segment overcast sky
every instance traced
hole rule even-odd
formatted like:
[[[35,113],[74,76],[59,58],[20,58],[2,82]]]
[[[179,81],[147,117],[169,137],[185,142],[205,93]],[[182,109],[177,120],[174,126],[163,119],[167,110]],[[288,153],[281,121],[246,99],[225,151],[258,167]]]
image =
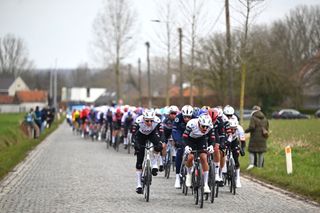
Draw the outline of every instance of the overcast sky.
[[[10,33],[24,40],[29,51],[29,58],[33,60],[37,68],[53,68],[56,62],[58,67],[70,68],[74,68],[83,63],[87,63],[91,66],[97,66],[94,61],[90,53],[90,45],[93,40],[93,32],[92,24],[98,12],[102,10],[103,6],[103,0],[0,0],[0,37]],[[139,16],[140,35],[141,45],[137,43],[135,51],[127,61],[136,61],[138,57],[145,58],[145,49],[144,42],[148,40],[154,41],[153,36],[156,23],[151,23],[150,20],[157,19],[155,7],[153,0],[132,0]],[[308,5],[320,4],[320,0],[265,0],[265,8],[256,21],[258,23],[269,23],[274,20],[284,17],[290,10],[301,4]],[[223,31],[225,27],[224,24],[224,13],[218,20],[218,15],[224,4],[224,0],[213,0],[211,5],[213,17],[217,18],[217,23],[212,30],[215,31]],[[232,26],[236,25],[236,15],[235,8],[231,8],[231,13],[234,18],[230,20]],[[155,55],[161,51],[151,47],[150,54]],[[231,5],[235,5],[238,0],[229,0]]]

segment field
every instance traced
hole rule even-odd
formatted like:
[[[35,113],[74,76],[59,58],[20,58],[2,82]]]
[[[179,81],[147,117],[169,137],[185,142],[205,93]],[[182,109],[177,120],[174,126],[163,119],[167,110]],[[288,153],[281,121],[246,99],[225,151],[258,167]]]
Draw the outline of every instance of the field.
[[[270,124],[271,134],[267,142],[268,150],[265,156],[265,163],[264,168],[253,168],[252,170],[246,171],[246,167],[248,166],[248,155],[240,159],[241,165],[241,172],[279,187],[302,195],[308,198],[316,201],[320,204],[320,154],[320,119],[309,119],[307,120],[269,120]],[[290,145],[292,151],[293,173],[289,175],[287,174],[286,169],[285,147]],[[244,123],[244,128],[247,128],[248,123]]]

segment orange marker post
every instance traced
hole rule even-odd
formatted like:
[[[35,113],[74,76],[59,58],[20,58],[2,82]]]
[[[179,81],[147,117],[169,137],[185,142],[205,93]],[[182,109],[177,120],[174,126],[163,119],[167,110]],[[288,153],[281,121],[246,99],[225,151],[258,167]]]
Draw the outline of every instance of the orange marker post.
[[[293,169],[292,166],[292,161],[291,148],[290,146],[286,146],[285,148],[286,158],[286,162],[287,174],[292,174]]]

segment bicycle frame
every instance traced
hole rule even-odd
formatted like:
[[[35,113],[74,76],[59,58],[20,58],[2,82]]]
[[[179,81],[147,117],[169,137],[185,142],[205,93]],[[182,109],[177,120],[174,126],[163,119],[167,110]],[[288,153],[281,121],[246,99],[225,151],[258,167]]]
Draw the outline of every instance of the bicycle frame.
[[[193,169],[192,176],[192,184],[194,195],[195,202],[196,206],[200,201],[200,208],[203,208],[204,192],[204,184],[203,171],[202,166],[200,160],[200,153],[204,151],[202,150],[195,150],[190,152],[194,155]]]
[[[236,191],[235,174],[235,162],[233,156],[232,150],[231,148],[231,144],[228,144],[226,148],[226,154],[227,158],[226,162],[227,168],[227,180],[230,187],[230,192],[234,194],[235,196]]]
[[[144,193],[146,202],[149,202],[150,189],[151,181],[152,183],[151,166],[151,153],[153,150],[153,144],[148,140],[145,146],[144,145],[145,151],[145,155],[142,168],[142,178],[143,188],[142,188]]]

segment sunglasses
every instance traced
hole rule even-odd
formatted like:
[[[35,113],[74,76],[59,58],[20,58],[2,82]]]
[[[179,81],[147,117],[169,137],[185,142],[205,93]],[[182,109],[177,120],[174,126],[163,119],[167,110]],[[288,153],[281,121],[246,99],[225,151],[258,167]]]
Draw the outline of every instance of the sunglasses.
[[[143,120],[147,123],[150,123],[154,121],[152,120]]]
[[[201,125],[201,128],[204,129],[208,129],[210,127],[203,125]]]
[[[174,112],[169,113],[172,115],[176,115],[178,113]]]
[[[183,116],[184,119],[191,119],[191,116]]]

